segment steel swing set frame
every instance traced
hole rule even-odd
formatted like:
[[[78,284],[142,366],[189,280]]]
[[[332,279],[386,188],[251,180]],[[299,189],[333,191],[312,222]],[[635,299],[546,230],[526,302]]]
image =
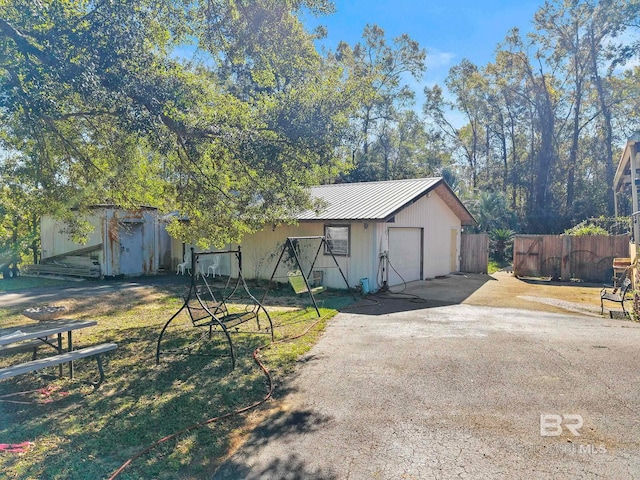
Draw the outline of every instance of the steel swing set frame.
[[[309,279],[312,273],[322,248],[325,247],[331,256],[344,281],[346,287],[355,301],[356,299],[340,266],[330,245],[325,236],[298,236],[294,237],[288,237],[283,245],[282,250],[269,281],[267,288],[262,297],[261,302],[263,303],[270,290],[279,267],[283,260],[285,253],[289,252],[293,252],[293,258],[300,272],[305,285],[304,292],[308,293],[309,297],[312,302],[318,317],[321,316],[319,310],[314,294],[314,290],[309,283]],[[296,248],[295,243],[299,240],[320,240],[308,272],[305,272]]]

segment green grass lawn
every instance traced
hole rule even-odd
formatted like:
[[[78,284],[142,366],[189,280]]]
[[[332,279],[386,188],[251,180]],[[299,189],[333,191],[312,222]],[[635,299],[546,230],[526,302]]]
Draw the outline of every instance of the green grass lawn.
[[[491,259],[490,260],[488,264],[488,274],[490,275],[496,272],[501,270],[506,267],[510,265],[511,262],[506,260],[502,261],[498,261]]]
[[[118,349],[105,355],[106,382],[96,391],[81,381],[94,379],[97,374],[96,362],[92,358],[76,361],[76,379],[56,378],[57,368],[50,369],[50,378],[39,371],[0,382],[0,443],[15,444],[33,442],[25,453],[0,453],[0,470],[3,478],[28,479],[106,479],[130,458],[158,440],[192,425],[257,402],[267,394],[267,379],[252,359],[252,353],[258,346],[269,344],[270,336],[256,333],[255,323],[241,325],[255,333],[232,335],[237,354],[237,365],[233,371],[222,335],[214,335],[213,340],[200,343],[200,352],[217,356],[162,355],[160,365],[155,365],[155,348],[160,329],[182,303],[178,295],[149,288],[72,302],[70,317],[97,320],[98,325],[74,334],[74,346],[78,348],[104,342],[116,342]],[[118,476],[122,479],[188,479],[207,478],[241,441],[242,437],[266,415],[276,402],[272,400],[249,413],[210,423],[164,443],[136,460]],[[268,307],[273,319],[276,341],[282,341],[303,333],[313,325],[309,333],[293,341],[262,349],[259,355],[279,387],[274,395],[283,395],[283,379],[295,368],[296,360],[316,342],[328,319],[337,312],[332,308],[348,304],[350,299],[330,294],[325,298],[320,323],[314,308]],[[167,331],[167,344],[183,343],[203,332],[192,327],[186,313]],[[19,313],[23,308],[9,309],[0,309],[0,325],[9,326],[29,322]],[[30,358],[28,354],[0,357],[0,367]],[[12,395],[18,392],[33,391],[45,387],[55,390],[49,397],[39,393]]]

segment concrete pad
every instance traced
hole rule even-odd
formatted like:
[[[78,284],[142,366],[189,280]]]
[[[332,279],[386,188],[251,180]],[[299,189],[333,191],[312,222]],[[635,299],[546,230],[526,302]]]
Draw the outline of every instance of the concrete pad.
[[[342,313],[330,322],[323,338],[301,361],[299,370],[280,390],[281,412],[267,419],[236,454],[217,471],[213,479],[303,479],[548,478],[640,478],[640,379],[640,324],[608,319],[462,304],[400,311],[383,307],[391,313]]]

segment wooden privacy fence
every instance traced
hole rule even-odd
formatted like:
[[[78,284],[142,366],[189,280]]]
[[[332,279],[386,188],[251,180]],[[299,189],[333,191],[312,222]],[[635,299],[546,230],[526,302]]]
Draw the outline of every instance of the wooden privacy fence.
[[[514,256],[513,263],[515,276],[549,277],[568,281],[573,278],[585,281],[600,282],[610,282],[613,274],[613,258],[618,257],[629,257],[629,245],[630,239],[629,235],[606,236],[529,235],[516,235],[514,239]]]
[[[489,243],[489,236],[485,233],[480,234],[465,234],[461,235],[461,250],[460,271],[468,273],[488,273]]]

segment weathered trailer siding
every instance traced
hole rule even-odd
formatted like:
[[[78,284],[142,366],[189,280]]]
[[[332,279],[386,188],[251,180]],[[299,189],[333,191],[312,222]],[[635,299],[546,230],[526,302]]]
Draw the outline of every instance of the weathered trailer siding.
[[[41,234],[42,258],[59,255],[89,246],[103,244],[102,250],[95,255],[100,263],[103,276],[116,276],[120,275],[133,276],[153,274],[157,273],[159,263],[157,215],[155,209],[149,208],[131,211],[108,207],[97,207],[80,219],[89,223],[93,228],[84,244],[73,241],[65,232],[65,224],[48,216],[43,216],[41,220]]]
[[[41,217],[41,255],[43,259],[86,247],[101,244],[103,241],[103,235],[104,227],[102,219],[94,213],[82,219],[89,222],[92,227],[92,229],[85,244],[81,244],[70,239],[65,232],[65,224],[56,220],[52,217],[45,215]],[[99,257],[98,259],[102,265],[102,251],[96,253]]]
[[[159,248],[157,209],[145,208],[137,210],[123,210],[109,207],[106,211],[107,225],[107,237],[110,245],[106,253],[111,252],[111,258],[113,275],[135,276],[157,274],[158,270],[160,253]]]

